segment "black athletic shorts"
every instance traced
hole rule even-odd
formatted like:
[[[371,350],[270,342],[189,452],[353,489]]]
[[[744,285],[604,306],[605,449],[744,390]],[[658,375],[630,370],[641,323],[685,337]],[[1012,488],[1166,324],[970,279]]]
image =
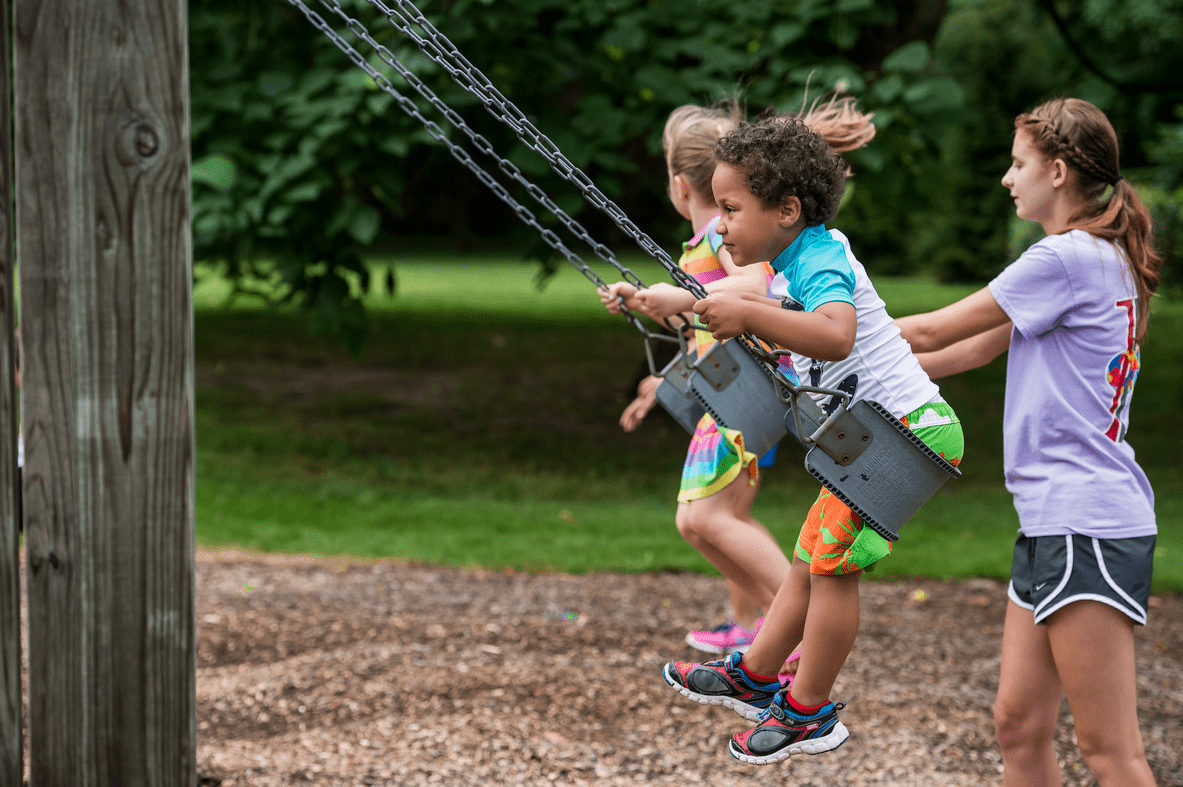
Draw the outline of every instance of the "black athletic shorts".
[[[1092,600],[1110,605],[1143,626],[1146,622],[1146,611],[1150,590],[1156,536],[1121,539],[1101,539],[1078,535],[1028,537],[1020,534],[1016,542],[1008,595],[1017,605],[1033,611],[1036,624],[1044,623],[1053,612],[1075,601]]]

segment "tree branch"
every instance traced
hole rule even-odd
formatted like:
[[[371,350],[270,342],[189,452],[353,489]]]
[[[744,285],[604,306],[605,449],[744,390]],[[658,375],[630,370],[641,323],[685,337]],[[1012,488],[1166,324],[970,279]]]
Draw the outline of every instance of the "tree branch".
[[[1067,22],[1055,6],[1055,0],[1039,0],[1040,4],[1051,18],[1066,45],[1086,69],[1105,82],[1121,90],[1137,92],[1150,92],[1177,91],[1183,89],[1183,80],[1165,80],[1154,82],[1128,82],[1117,79],[1100,67],[1086,52],[1070,31]]]

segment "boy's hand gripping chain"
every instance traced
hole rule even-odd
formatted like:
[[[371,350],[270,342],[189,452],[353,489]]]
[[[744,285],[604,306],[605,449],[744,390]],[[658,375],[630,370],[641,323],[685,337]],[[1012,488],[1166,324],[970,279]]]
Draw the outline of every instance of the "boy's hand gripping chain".
[[[933,452],[876,402],[859,401],[852,406],[846,392],[793,385],[778,371],[775,356],[764,351],[752,335],[718,343],[691,365],[681,329],[674,337],[651,333],[627,308],[622,313],[644,334],[650,371],[664,377],[656,399],[691,432],[698,419],[691,395],[723,426],[740,430],[759,456],[790,432],[807,449],[806,468],[875,530],[891,540],[897,539],[900,526],[947,480],[961,473]],[[410,38],[428,58],[445,69],[459,86],[479,99],[493,117],[509,126],[526,145],[544,157],[555,172],[578,188],[589,202],[612,218],[614,223],[666,269],[677,283],[701,299],[707,294],[700,283],[687,274],[546,137],[407,0],[365,0],[383,12],[390,24]],[[463,150],[448,139],[439,126],[423,117],[414,103],[397,92],[390,81],[301,0],[289,0],[407,112],[422,123],[430,135],[471,171],[552,247],[600,288],[606,283]],[[347,26],[485,153],[497,159],[502,171],[527,188],[528,192],[632,284],[645,286],[598,242],[496,151],[369,33],[362,24],[345,13],[339,0],[321,0],[321,4],[341,18]],[[683,341],[683,352],[661,372],[656,371],[650,340]],[[840,402],[831,415],[824,414],[807,393],[839,396]]]

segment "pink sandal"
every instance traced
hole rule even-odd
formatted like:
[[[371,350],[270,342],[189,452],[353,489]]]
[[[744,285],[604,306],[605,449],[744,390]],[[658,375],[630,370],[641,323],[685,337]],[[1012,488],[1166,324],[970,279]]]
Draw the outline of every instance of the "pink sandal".
[[[796,651],[787,659],[778,674],[778,676],[783,686],[791,686],[796,673],[789,673],[783,670],[789,665],[799,660],[801,656],[801,651]]]

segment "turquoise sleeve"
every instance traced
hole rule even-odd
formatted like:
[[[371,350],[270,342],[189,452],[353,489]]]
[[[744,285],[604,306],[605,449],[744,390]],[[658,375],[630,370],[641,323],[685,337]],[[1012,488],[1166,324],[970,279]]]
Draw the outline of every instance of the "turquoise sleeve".
[[[807,311],[814,311],[825,303],[839,301],[854,305],[855,273],[846,257],[844,247],[838,241],[831,241],[801,257],[798,265],[799,283],[798,292],[794,294]]]

